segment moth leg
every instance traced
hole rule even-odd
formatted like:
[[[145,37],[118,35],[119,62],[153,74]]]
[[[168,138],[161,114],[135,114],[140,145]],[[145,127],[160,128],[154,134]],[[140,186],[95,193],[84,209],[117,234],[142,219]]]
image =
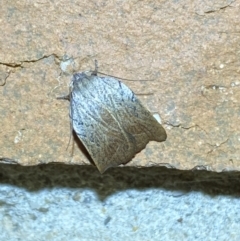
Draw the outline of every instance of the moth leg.
[[[56,98],[58,99],[62,99],[71,101],[70,100],[70,94],[64,96],[60,96]]]
[[[98,62],[99,61],[95,60],[95,70],[93,71],[92,72],[91,76],[97,76],[98,70]]]

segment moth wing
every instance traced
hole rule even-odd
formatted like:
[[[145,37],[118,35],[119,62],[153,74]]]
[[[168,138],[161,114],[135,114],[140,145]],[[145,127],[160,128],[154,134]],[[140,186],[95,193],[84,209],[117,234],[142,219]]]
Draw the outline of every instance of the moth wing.
[[[150,140],[161,141],[166,140],[166,133],[164,129],[155,119],[151,114],[140,102],[129,88],[121,82],[113,78],[108,78],[93,76],[88,77],[80,73],[74,75],[73,84],[73,88],[71,100],[71,116],[74,130],[88,151],[100,172],[104,172],[107,168],[128,162],[135,156],[135,154],[143,149]]]
[[[113,104],[112,111],[118,120],[122,120],[121,125],[125,132],[130,133],[134,137],[136,144],[136,153],[144,149],[149,141],[156,141],[160,142],[166,140],[167,137],[165,129],[162,126],[142,104],[136,96],[126,85],[119,81],[113,78],[108,78],[104,80],[109,87],[115,94],[111,96]]]
[[[79,138],[91,156],[95,164],[101,173],[110,167],[116,166],[122,163],[124,163],[132,159],[135,154],[136,146],[134,139],[130,134],[123,131],[120,124],[116,118],[115,113],[110,106],[111,102],[106,101],[102,96],[107,91],[103,92],[104,88],[99,87],[99,83],[93,80],[97,77],[87,77],[89,78],[84,78],[74,84],[71,96],[71,106],[70,115],[72,120],[73,128]]]

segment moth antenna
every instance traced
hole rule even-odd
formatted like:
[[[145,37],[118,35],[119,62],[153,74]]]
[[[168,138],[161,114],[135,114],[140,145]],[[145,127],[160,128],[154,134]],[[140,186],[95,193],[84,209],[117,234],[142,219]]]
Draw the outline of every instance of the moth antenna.
[[[144,95],[154,95],[154,93],[153,92],[150,92],[146,93],[134,93],[139,96]]]
[[[152,79],[147,80],[143,80],[129,79],[120,77],[107,74],[106,74],[102,72],[97,71],[97,73],[107,76],[119,79],[129,81],[145,81],[143,82],[148,81],[155,81]],[[94,70],[93,72],[95,72]]]
[[[152,79],[148,80],[138,80],[123,78],[107,74],[106,74],[102,72],[98,71],[98,62],[99,61],[95,60],[95,70],[91,72],[93,73],[91,75],[97,76],[98,73],[103,75],[111,77],[116,78],[123,80],[130,81],[154,81],[153,79],[151,80]]]

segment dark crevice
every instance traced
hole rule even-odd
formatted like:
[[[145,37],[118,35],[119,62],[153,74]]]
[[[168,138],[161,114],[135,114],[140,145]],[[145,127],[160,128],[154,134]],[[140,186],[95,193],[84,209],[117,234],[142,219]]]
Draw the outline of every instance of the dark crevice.
[[[34,63],[50,57],[53,56],[60,61],[61,61],[61,58],[55,54],[51,54],[49,55],[45,55],[42,57],[38,59],[28,60],[24,60],[19,63],[10,63],[0,62],[0,65],[2,65],[13,68],[17,68],[19,67],[23,68],[23,64],[26,63]]]

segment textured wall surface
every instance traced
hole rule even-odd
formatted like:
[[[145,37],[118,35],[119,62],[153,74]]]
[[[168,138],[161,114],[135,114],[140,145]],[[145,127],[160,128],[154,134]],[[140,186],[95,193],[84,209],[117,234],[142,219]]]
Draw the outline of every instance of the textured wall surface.
[[[65,1],[61,0],[15,1],[1,0],[0,16],[0,162],[18,163],[25,166],[0,164],[0,240],[73,241],[132,240],[195,240],[240,241],[240,203],[239,172],[220,172],[240,169],[240,0],[202,1],[198,0],[174,1],[96,1]],[[93,70],[95,58],[99,64],[99,71],[112,75],[135,80],[131,81],[123,80],[139,97],[149,110],[159,115],[168,135],[167,141],[160,143],[151,143],[128,164],[126,168],[112,168],[102,175],[92,166],[82,150],[79,142],[75,142],[72,155],[72,144],[67,148],[70,136],[69,102],[55,98],[68,93],[72,72]],[[52,162],[84,165],[83,166],[53,165],[26,166]],[[167,169],[159,165],[178,168],[183,170]],[[194,168],[212,171],[190,170]]]
[[[159,114],[168,135],[167,141],[162,143],[151,143],[128,164],[128,166],[154,166],[163,165],[180,169],[204,168],[215,171],[240,169],[240,52],[240,1],[227,0],[219,1],[69,1],[43,1],[33,2],[29,1],[1,1],[0,24],[0,106],[1,125],[0,136],[0,158],[2,162],[12,162],[24,165],[35,165],[40,163],[59,162],[71,164],[89,164],[89,160],[76,145],[73,157],[70,148],[66,151],[70,133],[69,129],[68,102],[56,99],[56,97],[68,93],[68,86],[73,72],[93,69],[95,58],[99,63],[100,71],[111,75],[137,80],[129,82],[123,80],[139,97],[150,110]],[[153,81],[142,81],[148,79]]]

